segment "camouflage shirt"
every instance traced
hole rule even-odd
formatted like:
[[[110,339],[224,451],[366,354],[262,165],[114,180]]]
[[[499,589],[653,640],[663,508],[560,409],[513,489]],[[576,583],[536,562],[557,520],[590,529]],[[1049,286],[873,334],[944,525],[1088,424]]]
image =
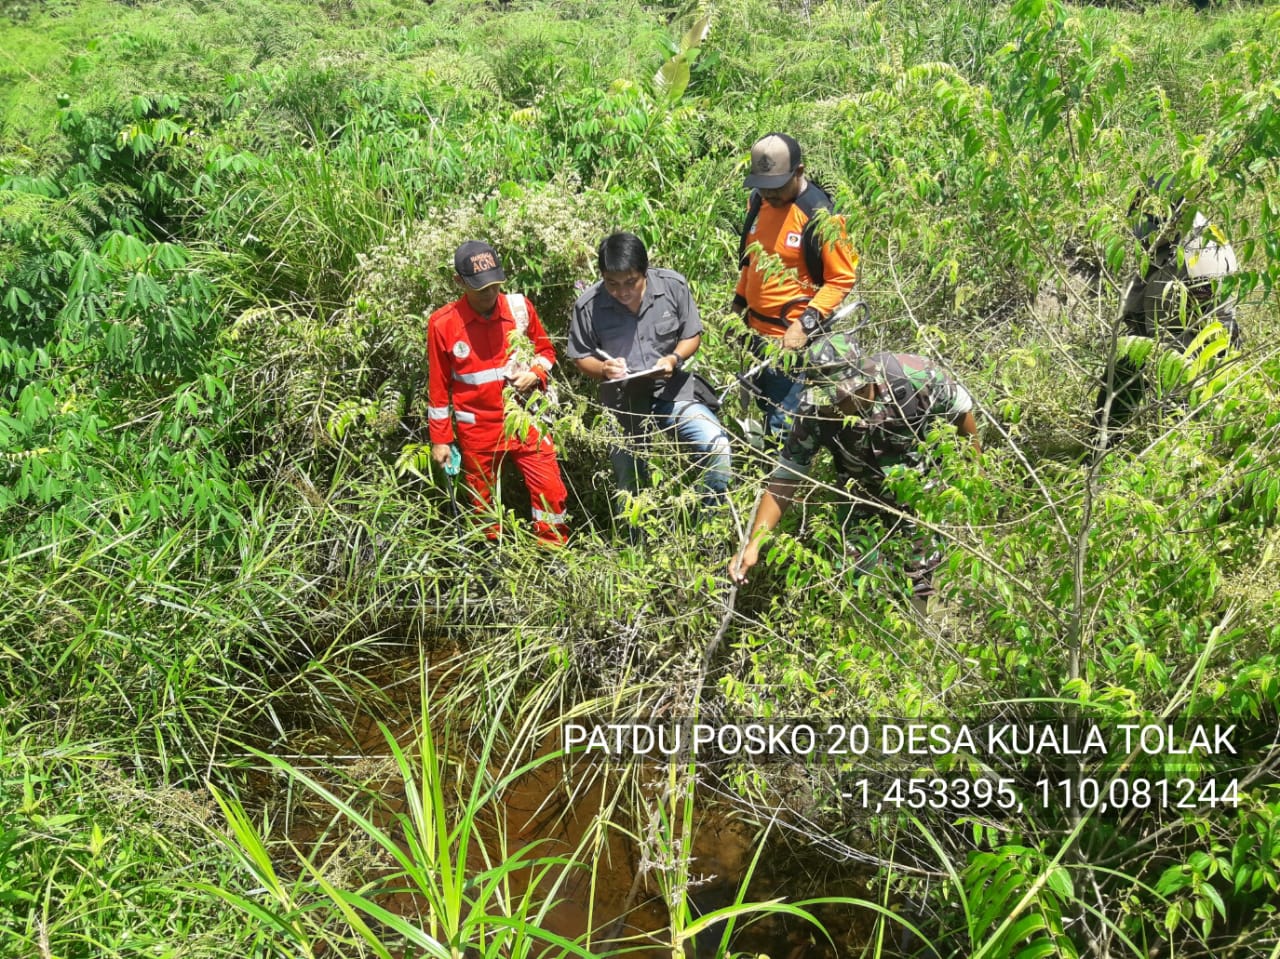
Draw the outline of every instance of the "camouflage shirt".
[[[875,399],[870,409],[862,415],[845,417],[833,407],[818,408],[810,403],[802,404],[787,439],[778,465],[770,478],[785,479],[807,476],[819,447],[831,450],[840,483],[856,481],[877,488],[886,468],[900,463],[919,469],[926,465],[918,449],[930,430],[941,422],[953,422],[973,409],[972,399],[964,387],[927,358],[910,354],[880,353],[870,358],[875,372]]]

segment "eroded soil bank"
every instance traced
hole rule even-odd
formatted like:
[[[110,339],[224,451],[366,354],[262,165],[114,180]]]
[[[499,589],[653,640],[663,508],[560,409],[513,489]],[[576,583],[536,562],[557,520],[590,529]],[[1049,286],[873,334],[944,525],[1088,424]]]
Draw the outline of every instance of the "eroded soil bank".
[[[534,885],[529,901],[553,903],[536,925],[601,955],[617,951],[636,957],[715,956],[721,944],[722,922],[687,937],[682,934],[702,917],[738,902],[794,901],[820,896],[866,896],[867,867],[847,864],[838,868],[776,824],[767,829],[756,814],[715,794],[708,770],[695,771],[702,781],[689,786],[686,769],[656,764],[612,765],[562,757],[556,728],[480,730],[471,717],[450,716],[457,690],[448,668],[428,670],[430,725],[448,809],[442,813],[450,825],[458,823],[478,778],[497,786],[476,816],[475,838],[466,852],[468,874],[478,875],[497,864],[540,861],[505,875],[503,898],[517,904]],[[393,758],[388,733],[420,769],[423,699],[417,662],[388,667],[377,685],[387,696],[377,709],[357,711],[345,728],[329,728],[307,737],[307,748],[328,781],[361,792],[373,819],[395,835],[397,814],[414,814],[402,769]],[[858,952],[871,933],[871,919],[862,911],[846,905],[813,908],[827,934],[794,917],[763,914],[741,916],[734,925],[730,951],[786,959],[829,959]],[[355,826],[328,827],[334,813],[322,803],[300,803],[293,807],[289,836],[296,845],[335,844]],[[398,915],[426,923],[431,907],[423,896],[402,892],[387,896],[382,903]],[[387,872],[393,863],[384,850],[357,865],[368,873]],[[499,745],[486,752],[481,743],[488,731]],[[570,865],[545,870],[541,865],[554,858]],[[548,945],[544,955],[562,954],[561,947]],[[469,732],[458,732],[459,722],[473,722]]]

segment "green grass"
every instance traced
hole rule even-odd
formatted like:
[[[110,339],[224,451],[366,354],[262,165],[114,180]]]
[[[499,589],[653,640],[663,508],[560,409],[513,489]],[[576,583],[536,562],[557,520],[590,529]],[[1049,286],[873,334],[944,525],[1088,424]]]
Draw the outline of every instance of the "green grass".
[[[588,870],[614,830],[662,867],[647,880],[671,902],[662,946],[674,955],[707,926],[745,922],[757,897],[744,880],[728,910],[699,917],[689,908],[691,817],[700,797],[684,769],[656,802],[632,766],[610,775],[604,811],[583,848],[527,853],[544,883],[525,895],[486,819],[537,738],[567,716],[608,721],[697,707],[716,717],[932,715],[1041,697],[1118,722],[1182,715],[1266,728],[1278,713],[1275,547],[1278,320],[1276,11],[1265,5],[1058,8],[1058,4],[720,2],[681,97],[665,99],[652,82],[702,8],[533,1],[499,9],[462,2],[87,2],[27,5],[25,20],[0,20],[0,784],[0,955],[128,955],[185,948],[200,955],[384,954],[406,940],[433,954],[598,950],[549,940],[540,924],[567,871]],[[627,505],[645,545],[619,545],[605,455],[611,438],[592,384],[562,370],[553,427],[573,497],[575,544],[551,557],[520,532],[487,554],[429,469],[405,469],[423,440],[425,314],[452,296],[448,253],[469,235],[492,239],[559,345],[600,236],[617,227],[640,233],[657,263],[688,274],[707,326],[698,371],[723,386],[743,364],[728,303],[748,144],[775,127],[792,131],[850,219],[872,317],[863,344],[943,356],[978,398],[986,453],[979,469],[942,437],[940,487],[903,480],[901,494],[950,552],[931,619],[913,614],[898,583],[845,564],[829,485],[788,518],[754,586],[731,595],[721,575],[771,462],[735,442],[734,517],[692,515],[688,463],[660,444],[652,457],[659,481]],[[813,849],[854,851],[879,865],[875,905],[827,904],[875,928],[865,954],[901,954],[890,911],[910,917],[917,937],[991,957],[1112,952],[1263,956],[1280,885],[1273,788],[1252,781],[1240,809],[1077,819],[1045,809],[1011,823],[848,816],[828,797],[801,804],[800,855],[774,837],[755,850],[763,866],[839,872]],[[1126,219],[1133,190],[1157,173],[1173,173],[1241,253],[1243,348],[1219,364],[1153,351],[1162,384],[1113,453],[1092,457],[1088,421],[1125,285],[1141,259]],[[386,742],[407,806],[381,810],[366,783],[276,757],[372,714],[400,731],[386,664],[448,645],[470,663],[456,693],[410,704],[417,727]],[[761,825],[788,778],[773,770],[699,769]],[[289,847],[290,813],[324,804],[325,841]],[[385,891],[412,886],[416,911],[385,913]],[[737,435],[752,409],[731,392],[724,413]],[[724,639],[706,674],[702,655],[715,635]]]

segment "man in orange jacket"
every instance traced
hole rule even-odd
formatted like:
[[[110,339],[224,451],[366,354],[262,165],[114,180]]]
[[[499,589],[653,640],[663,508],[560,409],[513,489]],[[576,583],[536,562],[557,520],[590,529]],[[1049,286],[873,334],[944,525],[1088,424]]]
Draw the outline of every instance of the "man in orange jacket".
[[[765,360],[767,344],[780,344],[784,350],[802,350],[811,334],[825,329],[826,321],[855,285],[859,257],[850,246],[840,217],[834,239],[823,225],[820,211],[832,212],[832,199],[818,184],[806,178],[800,147],[790,135],[772,132],[752,145],[750,169],[743,186],[752,189],[739,252],[739,274],[732,309],[742,315],[752,333],[752,352]],[[804,385],[799,379],[771,363],[760,370],[754,383],[767,418],[766,433],[784,433],[799,404]],[[763,263],[760,255],[748,250],[756,243],[768,257]]]
[[[566,493],[551,438],[531,428],[524,437],[508,435],[505,425],[504,388],[509,385],[518,395],[546,386],[555,351],[531,302],[521,294],[500,294],[506,277],[494,249],[486,243],[474,240],[463,243],[454,254],[455,281],[463,290],[463,297],[431,314],[428,324],[429,403],[428,414],[432,459],[442,467],[449,462],[456,420],[456,438],[462,454],[463,475],[478,513],[488,510],[501,461],[509,457],[521,472],[530,493],[535,534],[544,542],[559,545],[567,540]],[[534,359],[528,365],[514,359],[512,347],[523,336],[531,343]],[[502,529],[496,522],[486,533],[495,540]]]

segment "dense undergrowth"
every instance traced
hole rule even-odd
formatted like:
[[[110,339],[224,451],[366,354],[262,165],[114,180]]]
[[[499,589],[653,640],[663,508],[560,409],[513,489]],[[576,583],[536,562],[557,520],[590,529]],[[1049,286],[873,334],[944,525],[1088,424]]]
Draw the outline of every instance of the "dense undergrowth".
[[[868,900],[811,906],[829,925],[864,915],[866,956],[1279,956],[1280,814],[1272,756],[1280,695],[1277,550],[1279,277],[1280,13],[1269,5],[1097,5],[730,0],[706,6],[559,1],[491,6],[442,0],[49,2],[0,12],[0,956],[396,954],[406,940],[426,955],[600,954],[602,937],[572,944],[541,932],[546,901],[566,896],[559,868],[597,859],[611,829],[629,830],[670,910],[665,951],[728,952],[719,931],[750,914],[745,882],[714,922],[688,909],[699,868],[689,860],[696,779],[767,823],[795,770],[673,769],[661,791],[619,774],[598,830],[577,849],[476,866],[477,848],[500,849],[481,816],[539,744],[562,717],[809,717],[820,720],[1015,714],[1023,703],[1105,723],[1236,723],[1250,748],[1237,806],[1074,814],[1053,803],[1002,819],[914,809],[875,817],[840,807],[831,783],[813,774],[770,845],[818,875],[854,861]],[[697,369],[724,385],[743,367],[728,306],[747,146],[774,128],[798,137],[814,176],[834,192],[862,255],[867,345],[941,356],[978,398],[985,453],[980,463],[938,437],[947,485],[899,490],[951,551],[930,617],[914,614],[895,581],[842,564],[831,490],[820,489],[774,541],[760,580],[733,596],[722,577],[768,462],[738,442],[733,516],[698,517],[680,459],[658,450],[655,486],[625,505],[646,541],[631,549],[615,533],[604,423],[590,384],[562,370],[554,427],[572,497],[574,544],[549,557],[520,531],[485,553],[425,457],[424,313],[452,297],[448,252],[470,235],[492,240],[560,345],[599,237],[616,227],[639,233],[657,263],[688,275],[708,327]],[[1141,263],[1127,207],[1145,177],[1171,174],[1240,252],[1241,348],[1149,358],[1155,388],[1130,432],[1103,455],[1090,421],[1093,393],[1120,338],[1119,292]],[[396,716],[416,712],[390,772],[343,768],[315,777],[280,756],[323,762],[320,736],[366,715]],[[389,691],[386,670],[409,646],[436,663],[460,648],[470,671],[430,707]],[[304,795],[348,821],[294,858],[280,840]],[[1110,755],[1090,775],[1168,776],[1168,757]],[[388,777],[411,787],[398,833],[367,808]],[[414,885],[420,913],[382,913],[382,890]],[[730,389],[724,416],[739,434],[751,409]],[[457,755],[432,740],[430,717],[447,717]],[[695,49],[685,31],[709,14],[711,30]]]

